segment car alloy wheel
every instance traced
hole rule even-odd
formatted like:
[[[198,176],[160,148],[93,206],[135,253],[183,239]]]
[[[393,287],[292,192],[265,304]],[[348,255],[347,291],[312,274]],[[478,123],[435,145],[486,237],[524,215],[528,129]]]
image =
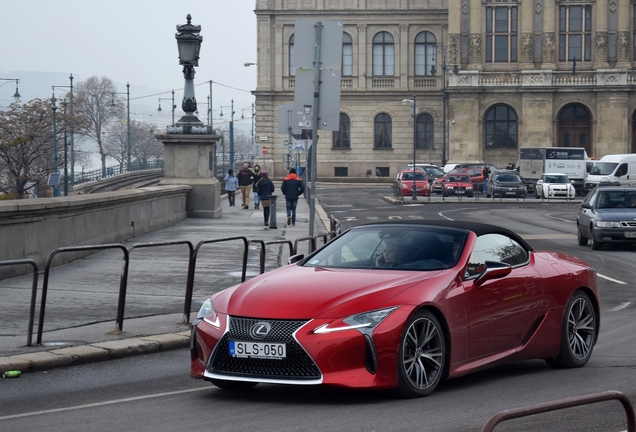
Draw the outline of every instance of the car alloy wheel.
[[[405,331],[402,336],[399,348],[398,381],[398,395],[409,398],[426,396],[434,390],[442,378],[446,361],[446,345],[442,327],[437,318],[430,311],[422,310],[409,319],[405,327]]]
[[[590,357],[595,343],[598,326],[598,321],[596,316],[596,312],[588,295],[580,290],[574,293],[568,302],[563,319],[561,337],[561,346],[559,355],[555,358],[545,360],[553,367],[569,368],[580,367],[586,364]]]

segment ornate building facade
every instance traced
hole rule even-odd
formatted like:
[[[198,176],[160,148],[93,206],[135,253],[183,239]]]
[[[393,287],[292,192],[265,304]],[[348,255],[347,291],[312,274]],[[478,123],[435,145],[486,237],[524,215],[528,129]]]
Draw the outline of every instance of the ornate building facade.
[[[604,154],[636,152],[634,126],[636,107],[636,73],[631,69],[636,57],[634,23],[636,6],[625,0],[256,0],[258,35],[258,80],[256,92],[256,136],[268,139],[268,158],[276,175],[284,174],[285,135],[278,133],[278,106],[294,102],[294,21],[299,18],[334,20],[343,22],[343,41],[340,131],[319,131],[317,178],[364,177],[369,171],[391,177],[410,162],[438,164],[480,160],[504,166],[518,160],[519,148],[557,146],[585,147],[589,155],[600,159]],[[415,95],[418,108],[416,119],[412,117],[411,105]]]

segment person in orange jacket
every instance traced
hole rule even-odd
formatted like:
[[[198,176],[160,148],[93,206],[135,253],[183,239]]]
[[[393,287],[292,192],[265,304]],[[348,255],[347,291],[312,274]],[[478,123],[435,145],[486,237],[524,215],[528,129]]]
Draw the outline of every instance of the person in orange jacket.
[[[286,200],[287,221],[287,225],[295,226],[296,216],[296,209],[299,196],[303,194],[305,189],[304,183],[302,181],[296,174],[295,168],[291,168],[288,176],[284,178],[281,186],[281,190]]]

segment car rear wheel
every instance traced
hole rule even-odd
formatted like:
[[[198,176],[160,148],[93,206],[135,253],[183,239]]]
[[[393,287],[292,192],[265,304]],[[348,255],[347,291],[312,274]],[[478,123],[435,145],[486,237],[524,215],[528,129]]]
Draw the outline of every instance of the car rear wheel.
[[[582,291],[576,291],[572,296],[568,302],[563,319],[561,333],[561,348],[558,356],[554,358],[546,359],[546,362],[553,367],[568,368],[580,367],[585,365],[588,361],[591,355],[595,343],[598,326],[598,321],[594,307],[588,295]]]
[[[579,225],[577,228],[577,237],[578,245],[582,246],[586,246],[588,243],[588,238],[583,235],[581,231],[581,227]]]
[[[601,250],[602,246],[602,243],[597,241],[595,237],[595,234],[593,228],[591,228],[590,231],[590,235],[591,249],[594,250]]]
[[[398,387],[397,392],[400,397],[410,398],[427,396],[436,388],[442,377],[446,360],[446,346],[442,327],[438,320],[430,311],[422,310],[413,315],[407,323],[401,341],[398,352]]]
[[[232,381],[215,379],[211,379],[212,384],[222,389],[230,391],[245,391],[255,387],[258,383],[254,382]]]

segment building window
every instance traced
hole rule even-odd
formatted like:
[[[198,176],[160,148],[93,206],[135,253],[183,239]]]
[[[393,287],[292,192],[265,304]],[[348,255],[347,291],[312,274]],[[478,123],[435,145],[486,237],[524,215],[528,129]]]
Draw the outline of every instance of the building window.
[[[386,113],[382,113],[375,117],[374,126],[374,149],[392,149],[392,121],[390,116]]]
[[[435,75],[435,66],[434,68],[436,52],[436,38],[431,32],[420,32],[415,39],[415,54],[414,52],[415,60],[414,62],[415,66],[415,76]]]
[[[333,132],[333,148],[350,148],[350,121],[349,116],[343,113],[340,113],[339,122],[339,130]]]
[[[294,35],[292,35],[289,40],[289,76],[293,77],[295,74],[296,67],[294,65]]]
[[[495,7],[486,7],[486,62],[517,62],[517,12],[518,10],[516,6],[499,6]]]
[[[394,49],[394,40],[391,34],[387,32],[380,32],[373,37],[373,76],[394,76],[394,58],[395,54]]]
[[[343,32],[342,62],[342,76],[353,76],[353,45],[351,36],[348,34]]]
[[[485,141],[486,149],[507,148],[517,148],[517,116],[514,110],[510,107],[503,104],[499,104],[490,108],[486,114],[485,119]]]
[[[582,60],[591,61],[591,6],[586,6],[560,6],[559,27],[559,61],[565,61]]]
[[[424,113],[417,116],[417,149],[433,149],[434,143],[433,135],[434,129],[433,117],[429,114]]]
[[[334,176],[337,177],[348,177],[348,167],[334,167]]]
[[[389,177],[390,175],[390,167],[376,167],[376,176],[381,177]]]

